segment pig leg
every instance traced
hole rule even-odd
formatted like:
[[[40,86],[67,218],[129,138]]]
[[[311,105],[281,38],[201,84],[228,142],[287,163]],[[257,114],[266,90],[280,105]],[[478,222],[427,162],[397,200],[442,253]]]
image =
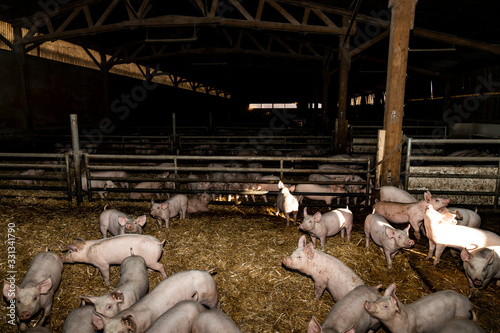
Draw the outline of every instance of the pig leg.
[[[266,202],[269,202],[267,200],[267,196],[266,195],[262,195],[264,202],[268,203]]]
[[[426,256],[426,260],[427,260],[431,259],[433,255],[436,248],[436,244],[429,240],[429,250],[427,258]]]
[[[420,221],[411,220],[409,221],[414,231],[414,234],[417,240],[420,240],[420,233],[419,229],[420,223],[419,223]]]
[[[106,286],[110,287],[110,278],[109,265],[107,264],[95,264],[95,266],[101,273],[104,279]]]
[[[388,267],[388,270],[391,270],[392,268],[392,264],[393,258],[390,252],[389,254],[389,251],[384,251],[385,256]]]
[[[326,283],[322,281],[315,281],[314,290],[315,288],[315,300],[319,300],[322,295],[324,292],[326,288]]]
[[[287,223],[287,228],[289,226],[290,218],[289,213],[285,213],[285,215]]]
[[[44,326],[47,319],[50,315],[51,314],[52,304],[48,304],[43,310],[43,315],[41,318],[35,325],[36,326],[41,325],[39,326]]]
[[[149,267],[154,270],[159,271],[161,274],[163,279],[166,279],[167,277],[167,275],[164,268],[163,264],[156,262],[157,263],[152,263]]]
[[[291,212],[293,213],[293,220],[296,224],[297,218],[298,211]]]
[[[347,227],[346,230],[347,238],[347,242],[350,243],[351,238],[352,226],[353,225],[351,225]]]
[[[321,237],[320,238],[320,243],[322,251],[326,250],[325,249],[326,239],[326,235],[325,235]]]
[[[433,264],[436,265],[440,262],[440,258],[442,254],[446,247],[446,246],[441,244],[437,244],[436,247],[435,254],[435,258]]]

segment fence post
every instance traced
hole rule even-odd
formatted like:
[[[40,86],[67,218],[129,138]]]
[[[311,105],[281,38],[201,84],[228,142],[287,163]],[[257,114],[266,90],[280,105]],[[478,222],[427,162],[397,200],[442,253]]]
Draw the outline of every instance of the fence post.
[[[81,160],[79,142],[78,122],[77,118],[77,114],[70,114],[71,130],[72,141],[73,159],[75,175],[75,186],[77,202],[77,205],[81,204],[83,200],[82,199],[81,174]]]

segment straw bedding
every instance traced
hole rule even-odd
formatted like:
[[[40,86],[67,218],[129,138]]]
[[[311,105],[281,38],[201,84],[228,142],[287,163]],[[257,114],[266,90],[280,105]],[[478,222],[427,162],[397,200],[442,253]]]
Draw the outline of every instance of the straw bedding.
[[[188,215],[187,220],[171,219],[171,231],[159,230],[157,223],[149,215],[150,202],[134,203],[122,201],[104,201],[86,202],[81,205],[50,199],[4,199],[0,200],[0,220],[5,234],[9,222],[16,223],[17,281],[20,282],[33,256],[47,248],[59,254],[64,255],[64,246],[72,243],[74,238],[97,239],[101,237],[98,225],[99,214],[106,204],[134,217],[147,214],[149,218],[143,233],[166,240],[161,260],[168,275],[188,269],[208,270],[216,268],[214,278],[218,287],[222,310],[233,319],[243,332],[305,332],[313,314],[321,323],[334,303],[328,292],[315,302],[313,281],[305,275],[284,268],[281,263],[282,258],[291,254],[297,247],[299,237],[303,234],[295,225],[287,228],[284,217],[275,215],[274,210],[268,207],[210,206],[211,212]],[[403,303],[412,302],[434,291],[451,289],[468,296],[468,286],[459,258],[453,258],[447,250],[437,268],[432,266],[432,261],[423,261],[428,248],[426,239],[420,240],[411,251],[400,252],[395,259],[392,272],[387,271],[384,256],[371,241],[369,250],[364,248],[363,224],[367,211],[355,211],[354,227],[351,242],[347,243],[338,235],[327,239],[325,252],[338,258],[356,272],[367,285],[383,284],[383,289],[393,282],[397,283],[397,295]],[[94,276],[94,267],[84,264],[65,264],[62,282],[56,294],[49,326],[53,332],[60,332],[66,315],[79,304],[79,295],[101,295],[117,285],[119,278],[119,265],[111,268],[111,288],[106,287],[101,275]],[[485,291],[480,299],[474,301],[479,323],[487,332],[496,332],[500,326],[498,287],[492,284]],[[150,290],[162,281],[159,272],[151,272],[150,277]],[[484,226],[495,232],[495,216],[483,218]],[[15,331],[3,315],[0,324],[1,331]],[[5,277],[7,268],[3,259],[0,264],[0,274]],[[0,252],[2,258],[6,258],[7,246],[3,245]],[[7,302],[2,302],[2,314],[6,312]],[[309,209],[310,214],[317,209]]]

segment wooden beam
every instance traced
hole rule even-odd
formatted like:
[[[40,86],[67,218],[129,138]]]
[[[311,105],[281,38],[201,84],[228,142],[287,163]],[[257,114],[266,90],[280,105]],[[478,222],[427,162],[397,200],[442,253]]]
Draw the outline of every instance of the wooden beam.
[[[340,37],[339,46],[340,65],[339,80],[338,105],[337,122],[337,131],[335,134],[335,150],[337,153],[344,154],[347,152],[347,119],[348,87],[348,83],[350,64],[350,55],[349,51],[350,43],[349,38],[344,39]],[[343,26],[346,27],[350,24],[348,16],[343,16]]]
[[[402,128],[404,108],[405,87],[407,68],[408,50],[410,31],[413,26],[416,0],[390,0],[390,5],[392,5],[392,12],[390,34],[389,55],[386,85],[386,99],[384,119],[384,129],[386,133],[384,152],[384,157],[385,161],[382,165],[381,186],[389,185],[398,186],[400,182],[401,160],[401,152]]]

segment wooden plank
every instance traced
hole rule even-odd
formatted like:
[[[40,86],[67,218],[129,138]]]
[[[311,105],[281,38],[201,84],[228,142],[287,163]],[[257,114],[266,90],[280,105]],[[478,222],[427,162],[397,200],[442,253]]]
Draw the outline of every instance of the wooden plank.
[[[347,125],[347,106],[348,100],[347,95],[350,64],[349,48],[350,46],[349,39],[343,44],[343,38],[340,38],[339,43],[339,47],[340,51],[339,55],[340,59],[339,85],[338,100],[338,112],[337,116],[338,120],[338,131],[335,133],[336,143],[335,151],[339,153],[346,153],[347,149],[347,132],[348,134]],[[349,23],[349,17],[343,15],[343,27],[347,27]]]
[[[386,89],[386,101],[384,119],[384,129],[386,133],[384,152],[385,161],[382,165],[381,186],[390,185],[398,186],[401,170],[401,150],[396,151],[402,139],[402,127],[404,108],[404,102],[409,40],[410,30],[413,25],[413,16],[416,0],[394,0],[394,6],[392,12],[390,33],[389,54]]]
[[[378,133],[378,141],[377,146],[376,163],[377,163],[383,160],[384,156],[385,138],[385,134],[386,134],[385,130],[379,130]],[[382,170],[382,164],[378,164],[376,168],[375,181],[375,188],[379,188],[380,186],[380,182]]]

